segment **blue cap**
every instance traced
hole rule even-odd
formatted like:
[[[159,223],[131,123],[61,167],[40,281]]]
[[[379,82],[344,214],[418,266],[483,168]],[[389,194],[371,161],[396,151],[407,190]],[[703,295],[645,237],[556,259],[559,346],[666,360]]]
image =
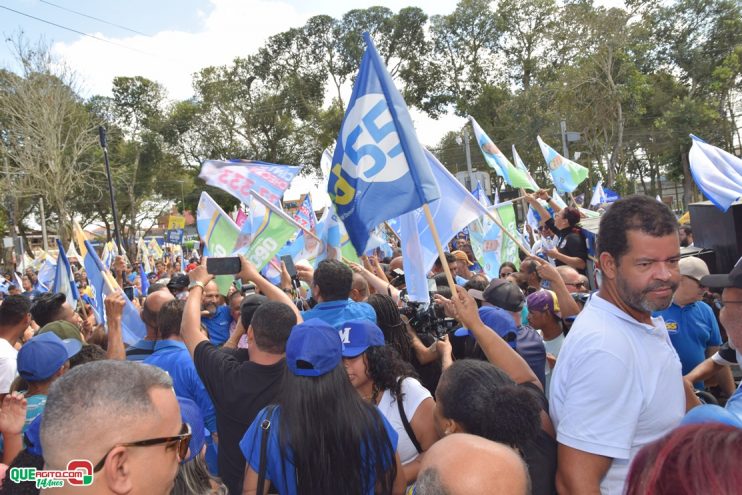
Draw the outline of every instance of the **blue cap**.
[[[206,431],[203,416],[198,406],[193,400],[178,395],[177,399],[180,407],[181,415],[183,422],[190,425],[192,435],[189,444],[189,450],[187,458],[180,462],[184,463],[191,460],[197,456],[203,449],[206,442]]]
[[[28,381],[37,382],[49,379],[63,366],[66,361],[79,352],[82,346],[81,341],[74,339],[62,339],[51,331],[37,335],[24,344],[19,351],[17,357],[17,367],[19,375]]]
[[[740,428],[742,428],[742,419],[728,410],[717,405],[708,404],[705,404],[692,408],[685,416],[681,422],[682,425],[705,423],[720,423]]]
[[[31,454],[43,457],[42,447],[40,437],[40,427],[43,414],[38,414],[34,420],[29,424],[24,434],[26,449]]]
[[[365,352],[369,347],[376,346],[384,346],[385,342],[383,333],[377,325],[366,319],[347,321],[338,332],[343,345],[342,354],[343,357],[355,357]]]
[[[510,313],[502,308],[489,306],[479,308],[479,315],[483,323],[488,327],[494,331],[514,349],[516,348],[517,331],[517,327]],[[454,332],[454,336],[461,337],[470,335],[470,331],[465,328],[460,328]]]
[[[290,371],[296,376],[315,377],[321,376],[336,368],[342,362],[342,345],[337,329],[320,319],[313,318],[293,327],[286,344],[286,355],[287,365]]]

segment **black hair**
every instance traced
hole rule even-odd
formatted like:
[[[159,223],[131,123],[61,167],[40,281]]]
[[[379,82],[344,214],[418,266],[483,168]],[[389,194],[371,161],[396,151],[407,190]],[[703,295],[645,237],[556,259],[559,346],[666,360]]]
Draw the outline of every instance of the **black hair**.
[[[470,279],[465,283],[463,287],[467,290],[472,289],[483,291],[488,287],[489,283],[485,275],[477,274]]]
[[[5,297],[0,307],[0,324],[7,327],[16,325],[22,322],[26,315],[30,312],[31,304],[30,300],[26,296],[20,295],[11,295]]]
[[[14,495],[35,495],[40,493],[40,488],[37,488],[35,481],[20,481],[16,483],[10,479],[11,468],[30,468],[43,469],[44,465],[44,457],[30,453],[27,448],[20,452],[10,464],[7,469],[2,484],[2,493]]]
[[[34,320],[40,328],[51,322],[58,320],[64,303],[66,302],[66,297],[63,293],[45,292],[36,297],[31,307],[30,312]]]
[[[278,402],[281,409],[281,420],[279,426],[279,442],[285,468],[287,458],[292,457],[296,473],[285,473],[297,479],[297,492],[306,495],[323,495],[331,493],[354,494],[376,493],[391,494],[396,473],[395,451],[389,438],[380,412],[377,408],[361,398],[350,382],[344,367],[341,362],[335,369],[319,377],[298,377],[286,369]],[[312,427],[307,427],[306,418],[312,418]],[[373,479],[369,476],[373,465]]]
[[[167,285],[159,282],[157,282],[150,285],[147,291],[147,295],[149,295],[159,290],[162,290],[163,288],[167,288]]]
[[[436,401],[443,417],[456,421],[466,432],[508,445],[523,452],[524,447],[535,438],[541,427],[540,417],[541,409],[538,402],[529,390],[516,384],[505,372],[488,362],[477,360],[466,359],[456,361],[443,373],[436,391]]]
[[[161,308],[157,316],[157,332],[158,340],[165,339],[174,336],[179,336],[185,305],[185,300],[174,299],[165,303]]]
[[[295,313],[291,307],[284,303],[275,301],[266,301],[255,310],[250,323],[253,329],[255,341],[260,350],[273,354],[282,354],[285,352],[286,342],[290,334],[292,329],[297,323],[297,318]]]
[[[581,217],[580,213],[578,209],[573,207],[565,207],[562,211],[565,219],[568,223],[569,227],[572,228],[578,225],[581,221]]]
[[[681,230],[687,235],[692,235],[692,229],[690,224],[682,224],[681,226],[680,224],[679,230]]]
[[[449,283],[446,275],[445,272],[442,272],[437,274],[433,277],[437,288],[439,289],[442,287],[449,287]],[[453,277],[453,272],[452,275]]]
[[[352,271],[348,266],[337,260],[323,260],[318,265],[313,276],[313,283],[319,287],[322,298],[325,302],[329,301],[344,300],[348,298],[352,287]]]
[[[455,256],[450,253],[445,253],[445,258],[449,265],[450,265],[456,261],[456,260]],[[440,257],[436,259],[434,263],[434,267],[438,267],[436,268],[442,269],[442,265]]]
[[[401,319],[398,307],[390,296],[383,294],[373,294],[368,297],[368,302],[373,308],[377,317],[377,324],[383,333],[385,342],[396,350],[401,358],[408,363],[412,363],[412,347],[411,340],[406,330],[404,322]]]
[[[654,237],[661,237],[678,233],[678,221],[667,206],[647,196],[634,195],[615,201],[601,218],[597,243],[598,256],[604,252],[609,253],[614,259],[617,265],[620,263],[620,257],[627,253],[629,249],[627,235],[628,231],[636,230]]]
[[[498,277],[503,267],[508,267],[512,268],[513,272],[517,272],[519,270],[518,269],[515,265],[515,264],[509,261],[506,261],[502,262],[498,271]]]
[[[395,348],[388,345],[382,346],[374,346],[370,347],[365,351],[364,356],[366,363],[367,375],[373,382],[373,398],[375,399],[378,394],[388,389],[396,400],[403,400],[401,392],[401,382],[400,378],[409,377],[417,377],[413,367],[410,363],[403,360],[398,353]]]
[[[92,362],[107,359],[106,351],[101,346],[94,344],[87,344],[82,346],[81,350],[76,354],[70,358],[70,368]]]

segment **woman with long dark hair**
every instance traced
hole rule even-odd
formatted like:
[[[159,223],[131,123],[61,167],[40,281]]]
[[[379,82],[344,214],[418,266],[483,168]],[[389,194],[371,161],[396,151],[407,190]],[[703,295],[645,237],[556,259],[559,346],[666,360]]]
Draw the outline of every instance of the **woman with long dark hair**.
[[[383,333],[376,325],[366,320],[355,320],[346,323],[341,335],[343,342],[343,359],[350,381],[362,398],[377,407],[391,424],[399,437],[398,450],[406,482],[411,483],[416,479],[420,465],[419,455],[428,449],[438,438],[433,419],[434,402],[430,393],[415,377],[414,370],[411,365],[400,358],[395,348],[385,344]]]
[[[257,494],[259,473],[264,470],[266,480],[262,494],[267,493],[270,483],[282,494],[324,495],[334,493],[366,495],[373,494],[402,494],[405,488],[399,458],[396,454],[397,434],[379,411],[360,398],[349,381],[342,363],[342,344],[337,330],[321,320],[311,319],[294,327],[286,345],[287,368],[277,406],[266,407],[257,416],[239,444],[247,462],[243,494],[251,495]],[[266,446],[261,457],[262,442]]]

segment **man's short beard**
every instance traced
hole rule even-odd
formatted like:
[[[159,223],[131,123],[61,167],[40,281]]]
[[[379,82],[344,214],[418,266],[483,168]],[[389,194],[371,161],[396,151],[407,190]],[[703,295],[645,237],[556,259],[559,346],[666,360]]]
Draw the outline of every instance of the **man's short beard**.
[[[210,315],[214,315],[216,312],[217,308],[217,304],[213,303],[214,304],[202,304],[202,311],[208,311]]]
[[[678,283],[670,281],[666,282],[653,282],[638,293],[633,291],[626,283],[624,278],[617,276],[616,281],[616,287],[620,298],[626,305],[637,311],[645,313],[652,313],[656,311],[660,311],[668,308],[672,302],[672,298],[678,287]],[[671,293],[666,303],[653,303],[645,297],[649,292],[664,288],[671,288]]]

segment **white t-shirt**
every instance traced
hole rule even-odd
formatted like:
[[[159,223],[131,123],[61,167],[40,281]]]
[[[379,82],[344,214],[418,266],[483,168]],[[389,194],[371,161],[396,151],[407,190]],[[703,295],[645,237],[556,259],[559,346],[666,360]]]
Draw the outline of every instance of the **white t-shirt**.
[[[399,408],[397,403],[392,394],[389,390],[385,390],[377,407],[386,418],[398,434],[399,438],[397,448],[402,465],[406,464],[416,459],[419,454],[406,431],[399,413]],[[432,397],[429,391],[417,380],[413,378],[408,377],[403,379],[401,388],[403,400],[403,406],[408,422],[412,423],[413,418],[416,411],[420,404],[426,399]]]
[[[11,384],[17,375],[17,356],[18,352],[7,340],[0,338],[0,394],[5,394],[9,393]]]
[[[561,332],[555,339],[549,340],[544,339],[544,345],[546,353],[554,355],[557,358],[562,346],[565,339],[565,335]],[[551,369],[547,360],[545,364],[545,393],[548,397],[548,392],[550,387],[551,375]]]
[[[662,318],[652,318],[653,326],[641,323],[596,294],[588,302],[576,320],[564,342],[550,382],[550,414],[557,432],[557,442],[582,451],[614,458],[600,486],[602,494],[622,494],[631,461],[643,446],[661,437],[678,425],[685,413],[685,400],[680,361],[672,345]]]

